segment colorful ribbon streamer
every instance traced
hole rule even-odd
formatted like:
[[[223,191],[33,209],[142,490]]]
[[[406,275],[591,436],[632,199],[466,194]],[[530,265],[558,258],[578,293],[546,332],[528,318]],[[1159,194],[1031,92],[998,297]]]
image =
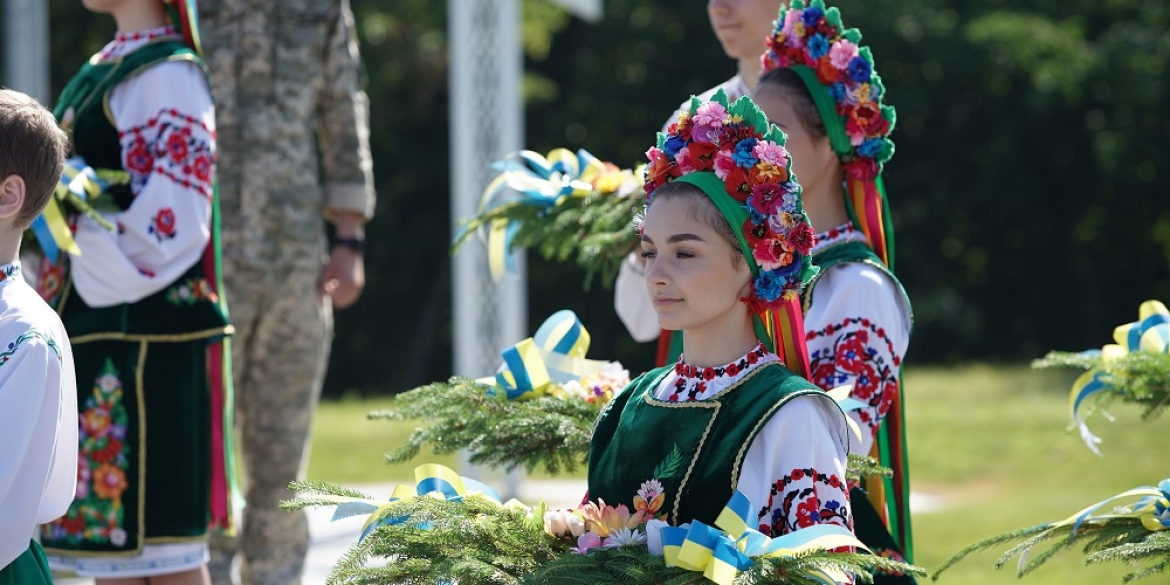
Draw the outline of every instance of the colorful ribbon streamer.
[[[1170,530],[1170,479],[1164,479],[1156,487],[1144,486],[1129,490],[1096,503],[1063,520],[1047,525],[1051,528],[1072,525],[1074,535],[1084,523],[1119,518],[1139,518],[1145,528],[1151,531]],[[1108,514],[1094,515],[1096,511],[1115,502],[1141,496],[1137,502]]]
[[[621,191],[627,175],[632,180],[634,174],[602,161],[582,149],[575,154],[563,147],[551,151],[546,157],[532,151],[523,150],[511,153],[491,167],[502,172],[489,183],[481,199],[480,215],[507,204],[529,205],[544,209],[554,207],[569,197],[583,197],[596,192],[606,194]],[[510,252],[512,240],[520,224],[497,218],[488,227],[488,246],[491,274],[498,280],[505,272],[514,270],[514,261]]]
[[[107,186],[105,182],[98,178],[96,172],[80,157],[74,157],[65,161],[63,172],[52,197],[43,212],[35,218],[31,226],[32,231],[46,258],[52,263],[56,263],[61,251],[74,255],[80,255],[81,251],[74,240],[62,203],[68,200],[72,202],[84,202],[99,195]]]
[[[1118,359],[1135,352],[1170,353],[1170,312],[1164,304],[1156,300],[1150,300],[1140,304],[1138,321],[1116,327],[1113,334],[1116,344],[1105,345],[1101,350],[1088,350],[1081,355],[1094,356],[1099,355],[1106,362]],[[1107,375],[1099,371],[1088,371],[1077,378],[1070,391],[1069,402],[1070,414],[1077,426],[1082,439],[1095,454],[1102,455],[1097,446],[1102,440],[1092,433],[1084,419],[1082,409],[1090,397],[1115,390]]]
[[[865,550],[870,550],[846,528],[829,524],[816,525],[776,538],[771,538],[751,528],[750,523],[754,508],[748,498],[741,491],[736,491],[714,523],[718,529],[694,520],[688,527],[666,527],[662,529],[663,554],[666,565],[703,573],[708,579],[720,585],[732,585],[739,573],[751,567],[755,558],[778,557],[792,555],[811,550],[827,550],[843,547],[854,547]],[[822,571],[818,578],[827,585],[835,585],[839,580]]]
[[[337,506],[331,522],[363,514],[371,514],[363,526],[359,540],[363,539],[380,526],[399,524],[406,521],[406,516],[390,516],[385,513],[395,503],[423,497],[432,497],[454,501],[460,501],[467,496],[478,496],[502,505],[498,493],[488,486],[478,481],[459,475],[449,468],[436,464],[426,464],[415,468],[414,473],[417,484],[413,487],[402,484],[396,486],[387,502],[353,497],[324,495],[313,497],[318,500],[335,502]]]
[[[561,310],[549,317],[536,332],[535,336],[522,341],[502,352],[504,361],[494,378],[485,378],[476,381],[503,389],[508,399],[527,399],[542,395],[550,383],[566,383],[600,371],[606,361],[585,359],[590,343],[590,336],[573,311]]]

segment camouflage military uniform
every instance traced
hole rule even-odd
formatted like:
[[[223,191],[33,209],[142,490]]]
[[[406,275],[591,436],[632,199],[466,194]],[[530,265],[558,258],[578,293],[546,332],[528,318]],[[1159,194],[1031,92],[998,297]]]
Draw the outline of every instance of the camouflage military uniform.
[[[223,223],[224,276],[237,333],[233,355],[247,504],[239,537],[213,541],[212,577],[216,585],[228,585],[231,558],[237,548],[243,557],[242,572],[244,583],[282,585],[298,584],[308,544],[307,521],[304,514],[279,511],[277,503],[290,497],[286,484],[302,475],[308,454],[307,441],[326,366],[332,328],[331,305],[318,294],[318,281],[327,252],[323,218],[334,212],[372,213],[374,200],[368,142],[368,105],[361,87],[361,68],[349,0],[200,0],[200,12],[206,60],[212,73],[220,145],[219,178]]]

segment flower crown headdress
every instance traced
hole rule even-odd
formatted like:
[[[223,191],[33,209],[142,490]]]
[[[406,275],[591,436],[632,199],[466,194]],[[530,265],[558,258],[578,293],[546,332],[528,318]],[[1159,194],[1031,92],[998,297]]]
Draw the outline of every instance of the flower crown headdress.
[[[875,70],[870,48],[860,46],[861,34],[856,28],[844,29],[837,7],[826,8],[823,0],[813,0],[807,5],[801,0],[792,0],[791,5],[780,10],[771,35],[767,40],[768,50],[760,57],[763,74],[783,67],[793,70],[805,83],[823,120],[831,146],[842,161],[847,181],[846,201],[849,212],[867,237],[875,252],[891,269],[893,262],[893,231],[881,177],[883,166],[894,154],[894,144],[889,137],[896,120],[894,107],[882,104],[885,88]]]
[[[742,299],[755,319],[758,337],[796,372],[807,374],[807,356],[799,299],[804,286],[817,272],[810,259],[815,235],[800,200],[801,188],[794,177],[783,131],[771,125],[750,98],[744,97],[730,104],[721,89],[707,103],[693,96],[688,110],[681,113],[678,121],[670,126],[666,134],[659,133],[657,145],[649,149],[644,185],[648,208],[656,189],[669,182],[682,181],[695,185],[707,195],[730,224],[754,278],[748,296]]]

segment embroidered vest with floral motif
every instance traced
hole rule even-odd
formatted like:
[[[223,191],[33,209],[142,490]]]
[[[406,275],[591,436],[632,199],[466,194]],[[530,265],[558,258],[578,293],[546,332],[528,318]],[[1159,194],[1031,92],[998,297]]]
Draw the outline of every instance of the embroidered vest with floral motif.
[[[650,371],[635,380],[610,403],[598,418],[591,442],[588,475],[589,497],[612,506],[623,504],[633,509],[649,506],[655,517],[665,516],[675,526],[695,519],[711,525],[735,491],[748,448],[767,422],[791,399],[806,394],[827,396],[818,388],[775,362],[756,368],[738,383],[705,400],[678,402],[654,400],[654,390],[674,368],[669,366]]]

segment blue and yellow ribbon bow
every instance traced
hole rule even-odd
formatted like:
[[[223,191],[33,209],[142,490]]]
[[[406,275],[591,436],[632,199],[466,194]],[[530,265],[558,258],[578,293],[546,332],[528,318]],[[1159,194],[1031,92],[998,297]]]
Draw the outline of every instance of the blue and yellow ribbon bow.
[[[106,187],[105,182],[98,178],[95,171],[80,157],[74,157],[65,161],[63,173],[44,211],[32,222],[31,229],[44,255],[55,264],[61,251],[80,256],[81,252],[74,239],[62,205],[67,200],[84,202],[99,195]]]
[[[481,199],[480,214],[507,204],[529,205],[544,209],[552,207],[571,197],[584,197],[595,192],[606,193],[616,192],[622,185],[623,172],[612,165],[608,165],[582,149],[575,154],[565,148],[557,148],[545,156],[532,151],[524,150],[511,153],[491,167],[502,172],[489,183]],[[510,252],[511,242],[519,224],[498,218],[488,226],[488,245],[490,270],[494,278],[500,279],[505,271],[514,271],[514,261]]]
[[[666,527],[662,529],[663,554],[666,565],[703,573],[708,579],[720,585],[731,585],[739,573],[751,567],[755,558],[777,557],[791,555],[810,550],[827,550],[843,547],[852,547],[869,550],[850,530],[841,526],[825,524],[812,526],[777,538],[771,538],[751,528],[749,522],[754,508],[748,498],[737,490],[716,520],[716,528],[694,521],[687,527]],[[839,581],[823,570],[817,577],[827,585],[833,585]]]
[[[380,501],[353,497],[324,495],[314,497],[319,500],[336,502],[337,506],[331,522],[362,514],[371,514],[363,526],[359,541],[381,526],[399,524],[406,521],[406,516],[390,516],[386,513],[394,503],[422,497],[432,497],[454,501],[461,501],[464,497],[476,495],[497,503],[501,503],[498,493],[488,486],[478,481],[459,475],[447,467],[437,464],[425,464],[415,468],[414,473],[417,482],[415,486],[400,484],[395,487],[389,500],[384,502]]]
[[[533,337],[524,340],[502,352],[504,361],[494,378],[485,378],[476,381],[502,389],[508,399],[521,399],[532,398],[542,395],[549,384],[554,382],[563,384],[600,371],[606,361],[585,359],[590,343],[590,335],[573,312],[568,309],[556,312],[544,322]]]
[[[1138,487],[1098,502],[1060,521],[1048,524],[1047,528],[1053,528],[1072,525],[1074,535],[1085,522],[1097,522],[1117,518],[1139,518],[1143,526],[1150,531],[1170,530],[1170,478],[1161,481],[1157,487],[1149,486]],[[1116,506],[1117,502],[1130,499],[1135,497],[1141,497],[1138,501],[1128,506],[1122,507],[1107,514],[1094,515],[1096,511],[1108,505]]]
[[[1139,321],[1116,327],[1113,334],[1115,344],[1106,345],[1100,350],[1090,350],[1082,354],[1093,356],[1099,355],[1106,361],[1116,360],[1134,352],[1170,353],[1170,312],[1162,302],[1154,300],[1149,300],[1141,304],[1139,311]],[[1110,391],[1114,388],[1101,371],[1088,371],[1081,375],[1074,383],[1070,391],[1069,402],[1070,413],[1079,430],[1082,439],[1094,453],[1101,455],[1097,445],[1101,443],[1101,439],[1091,432],[1082,416],[1082,409],[1089,398],[1104,392]]]

